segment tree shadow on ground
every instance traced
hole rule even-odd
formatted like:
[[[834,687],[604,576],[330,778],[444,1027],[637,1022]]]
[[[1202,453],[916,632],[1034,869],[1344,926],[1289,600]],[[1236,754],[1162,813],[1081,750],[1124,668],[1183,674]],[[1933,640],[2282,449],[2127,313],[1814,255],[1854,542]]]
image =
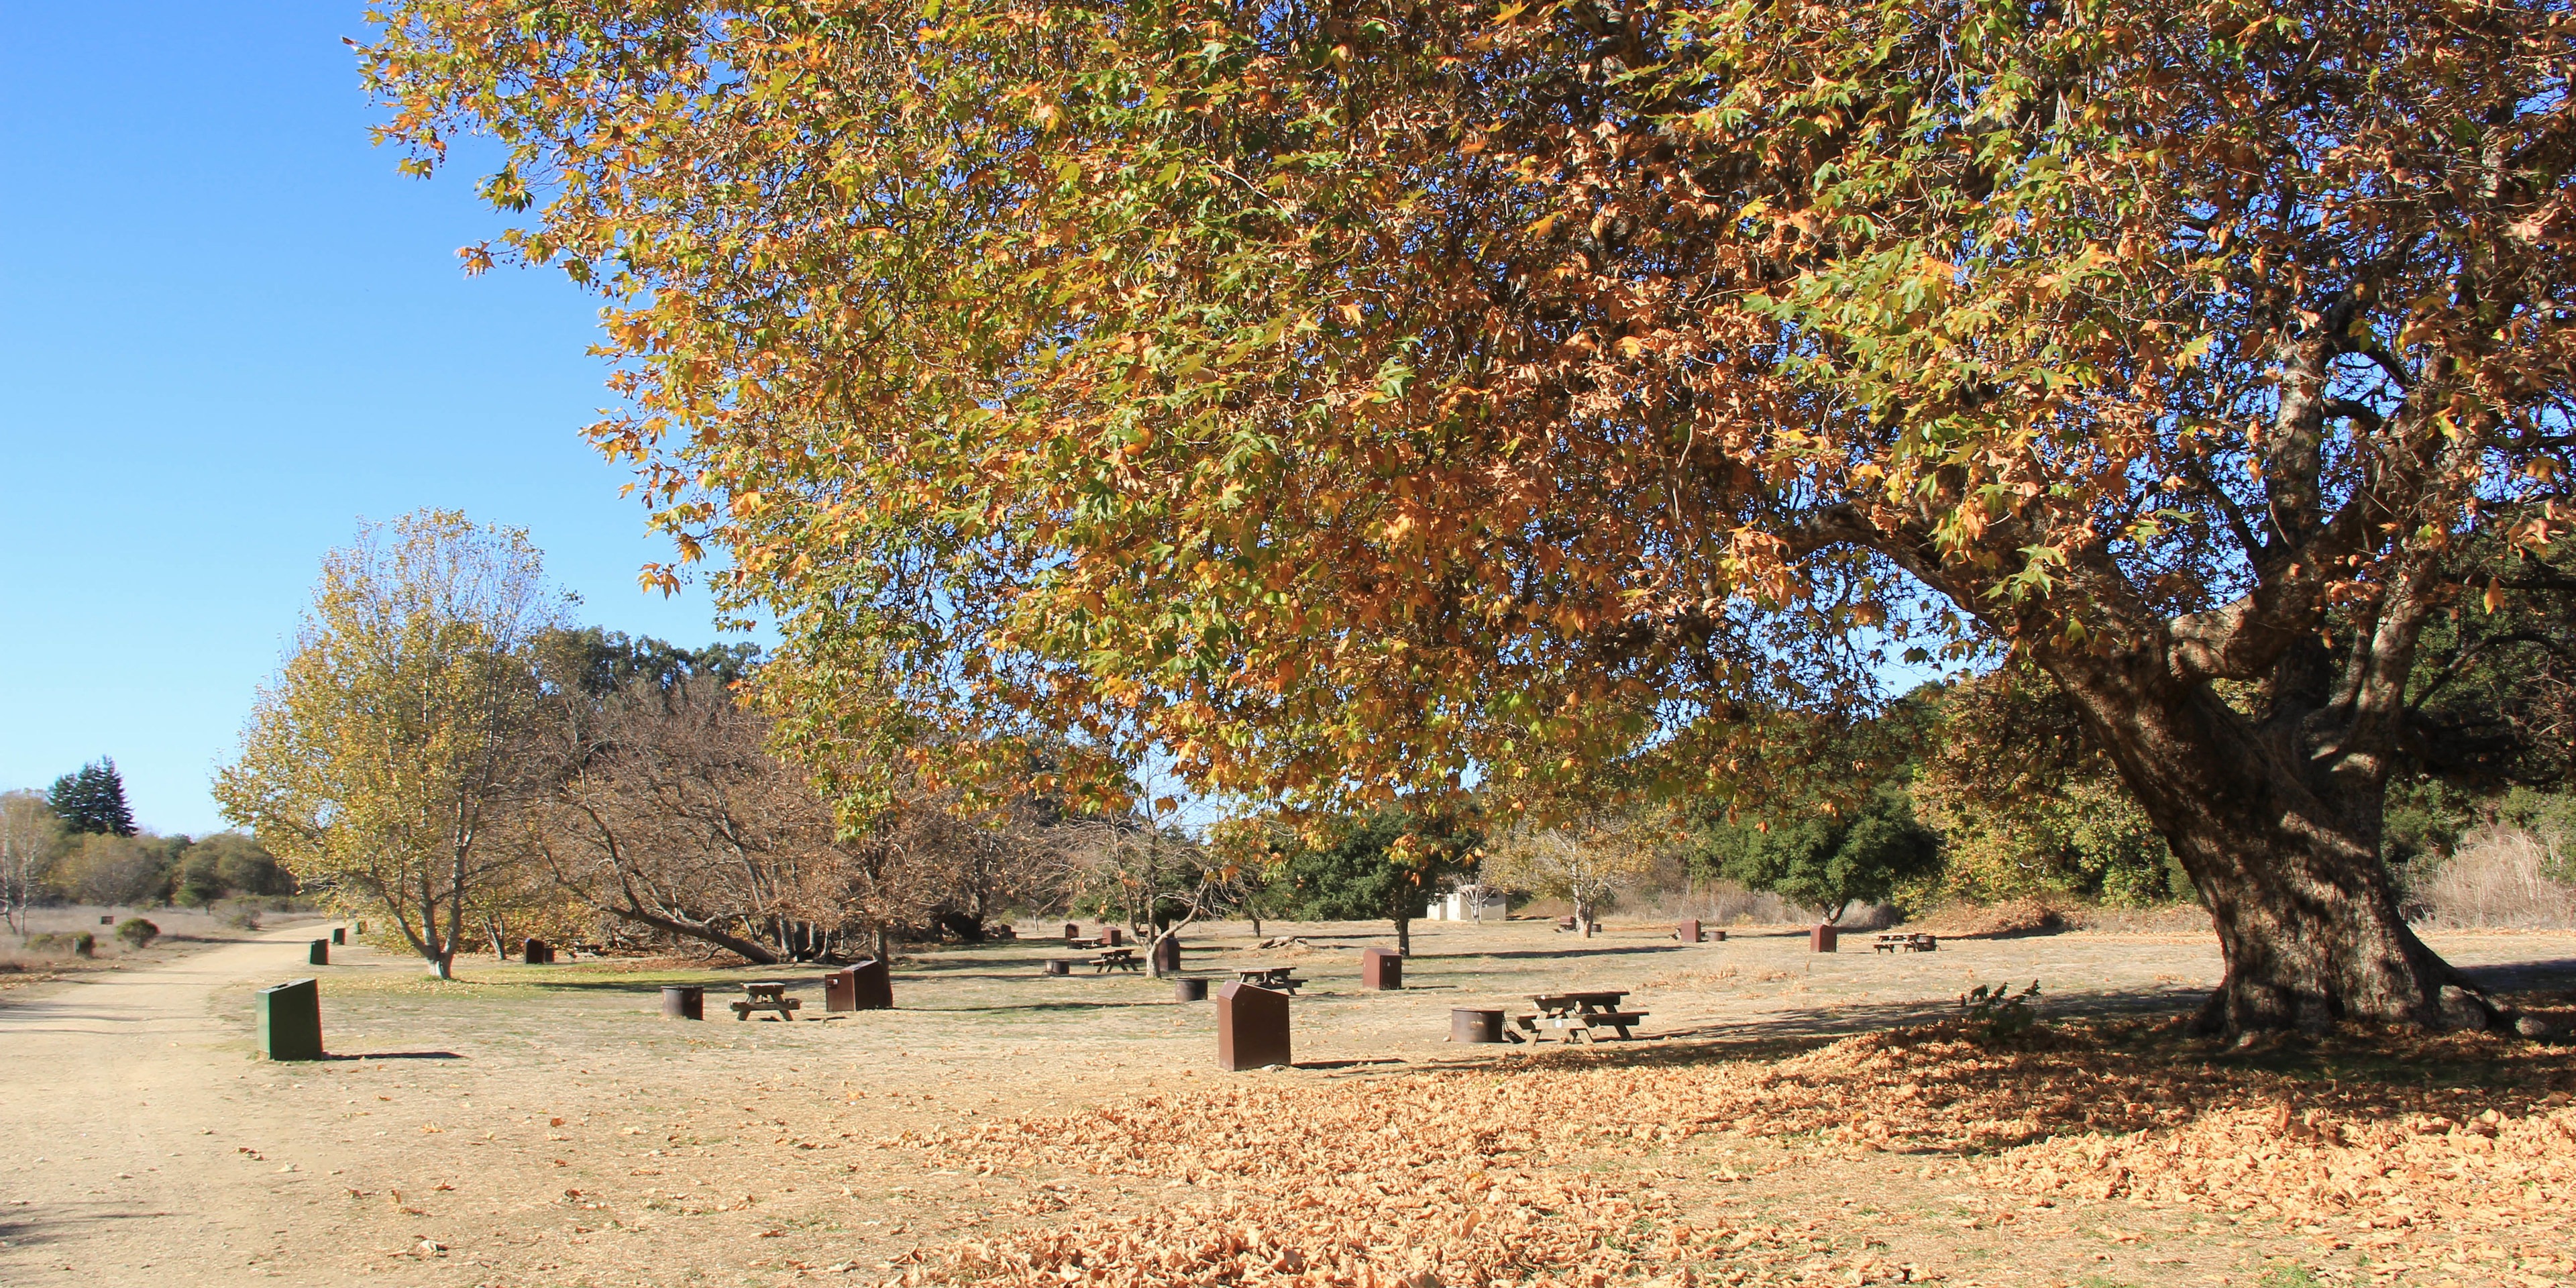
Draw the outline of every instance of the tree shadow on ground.
[[[8,1219],[0,1219],[0,1247],[12,1252],[40,1247],[75,1235],[82,1226],[108,1228],[123,1223],[168,1218],[179,1214],[155,1210],[116,1210],[105,1204],[59,1205],[20,1208]],[[118,1232],[117,1237],[149,1237],[130,1229]]]
[[[2576,987],[2576,958],[2557,958],[2526,962],[2460,967],[2460,971],[2480,988],[2490,992],[2528,990],[2558,987]]]
[[[898,1004],[895,1010],[929,1014],[951,1014],[966,1015],[1020,1012],[1072,1012],[1153,1007],[1168,1007],[1176,1005],[1168,993],[1130,1001],[1055,1001],[1001,1004],[986,1006],[923,1006]]]
[[[1659,1038],[1731,1040],[1760,1035],[1760,1041],[1789,1040],[1812,1045],[1864,1033],[1929,1023],[1958,1016],[1962,1006],[1954,1000],[1843,1004],[1811,1011],[1768,1014],[1740,1021],[1722,1021],[1654,1033]],[[2208,990],[2151,985],[2128,988],[2081,990],[2052,995],[2043,991],[2036,1001],[2041,1020],[2129,1018],[2187,1014],[2204,1000]]]
[[[397,1060],[461,1060],[466,1058],[458,1053],[447,1051],[393,1051],[395,1052],[327,1053],[321,1058],[328,1062],[347,1062]]]
[[[2266,1034],[2243,1044],[2193,1033],[2188,1022],[2206,991],[2180,988],[2093,989],[2043,998],[2040,1025],[2023,1038],[1994,1042],[1992,1069],[1963,1070],[1959,1077],[2017,1105],[2012,1088],[2038,1089],[2085,1068],[2204,1090],[2178,1098],[2195,1112],[2284,1095],[2353,1112],[2385,1114],[2439,1109],[2459,1095],[2509,1113],[2524,1113],[2576,1091],[2576,1047],[2564,1042],[2530,1042],[2488,1034],[2425,1034],[2358,1026],[2321,1035]],[[1773,1015],[1652,1034],[1649,1041],[1480,1047],[1436,1062],[1435,1068],[1503,1071],[1536,1067],[1685,1068],[1786,1060],[1861,1034],[1931,1025],[1962,1017],[1956,1004],[1899,1003],[1836,1007],[1824,1012]],[[2576,962],[2548,961],[2488,969],[2546,980],[2559,991],[2510,993],[2499,999],[2561,1020],[2576,1015]],[[2091,1112],[2088,1098],[2074,1097],[2060,1107],[2080,1118]],[[1972,1025],[1948,1030],[1953,1039],[1972,1036]],[[2075,1124],[2049,1120],[2041,1133]]]
[[[1521,949],[1451,953],[1417,953],[1407,960],[1427,961],[1444,960],[1528,960],[1671,953],[1691,951],[1701,946],[1676,943],[1620,946],[1587,946],[1579,940],[1562,949]]]

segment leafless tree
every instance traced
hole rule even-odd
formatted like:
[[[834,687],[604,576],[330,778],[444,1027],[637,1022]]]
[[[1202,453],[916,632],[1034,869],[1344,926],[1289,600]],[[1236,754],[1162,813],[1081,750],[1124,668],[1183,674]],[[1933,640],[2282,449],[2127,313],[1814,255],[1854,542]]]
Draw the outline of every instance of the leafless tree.
[[[844,830],[801,771],[769,754],[767,718],[738,704],[723,684],[704,677],[633,681],[603,694],[567,686],[552,695],[539,739],[548,781],[523,819],[523,843],[534,866],[588,909],[648,931],[699,941],[765,963],[841,955],[857,940],[882,958],[900,933],[950,931],[980,939],[988,920],[1013,906],[1051,906],[1061,900],[1065,867],[1051,813],[1027,801],[992,815],[962,815],[951,798],[926,793],[903,801],[855,833]]]
[[[24,933],[25,911],[42,886],[46,867],[62,842],[62,825],[41,795],[27,790],[0,794],[0,917],[13,931]]]
[[[851,911],[871,906],[851,889],[867,877],[865,858],[836,843],[833,817],[798,776],[764,748],[765,723],[708,680],[682,679],[668,688],[641,681],[602,695],[561,691],[550,698],[537,741],[547,780],[521,821],[525,851],[555,885],[595,911],[638,927],[722,947],[751,961],[768,963],[819,957]]]

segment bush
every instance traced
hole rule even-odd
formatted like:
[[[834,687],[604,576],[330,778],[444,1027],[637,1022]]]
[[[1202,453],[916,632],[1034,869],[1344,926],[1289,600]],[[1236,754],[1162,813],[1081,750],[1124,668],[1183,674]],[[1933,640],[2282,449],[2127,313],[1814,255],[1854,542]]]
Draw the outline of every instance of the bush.
[[[130,947],[142,949],[158,938],[161,932],[155,923],[142,917],[132,917],[117,925],[115,932],[118,939]]]
[[[2435,925],[2450,927],[2503,927],[2558,928],[2576,926],[2576,889],[2553,876],[2563,868],[2542,839],[2521,828],[2496,826],[2482,829],[2465,838],[2457,852],[2409,892]]]
[[[1973,1037],[1980,1042],[1990,1044],[2019,1036],[2037,1025],[2037,1014],[2032,1002],[2040,993],[2040,983],[2035,979],[2027,988],[2016,994],[2006,985],[1978,985],[1960,999],[1960,1003]]]
[[[72,933],[39,933],[25,937],[25,947],[30,951],[48,953],[68,953],[85,958],[94,956],[95,942],[94,936],[87,932]]]
[[[1818,802],[1804,802],[1771,814],[1713,823],[1702,830],[1695,860],[1703,875],[1727,878],[1749,889],[1770,891],[1823,917],[1836,917],[1852,905],[1882,903],[1899,887],[1940,870],[1941,838],[1917,820],[1910,795],[1902,783],[1892,779],[1877,785],[1858,811],[1828,812]]]
[[[161,903],[170,888],[169,845],[159,838],[94,834],[81,837],[73,850],[55,868],[48,878],[60,894],[72,901],[110,907]]]

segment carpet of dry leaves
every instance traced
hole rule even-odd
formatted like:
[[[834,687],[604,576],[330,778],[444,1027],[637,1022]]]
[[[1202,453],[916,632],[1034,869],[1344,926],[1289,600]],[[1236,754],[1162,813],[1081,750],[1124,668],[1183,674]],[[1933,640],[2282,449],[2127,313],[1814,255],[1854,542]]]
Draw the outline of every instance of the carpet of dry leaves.
[[[997,1238],[918,1253],[900,1281],[1044,1286],[1245,1285],[1273,1288],[1423,1288],[1523,1284],[1592,1288],[1617,1279],[1656,1285],[1903,1282],[1940,1277],[1921,1265],[1891,1263],[1831,1220],[1726,1215],[1585,1159],[1655,1153],[1687,1138],[1726,1133],[1788,1140],[1802,1156],[1919,1155],[1925,1176],[1952,1175],[2037,1202],[2118,1198],[2286,1221],[2328,1250],[2364,1250],[2325,1277],[2395,1279],[2428,1267],[2475,1282],[2558,1284],[2576,1277],[2576,1066],[2568,1048],[2471,1036],[2426,1039],[2364,1034],[2287,1049],[2222,1050],[2193,1044],[2161,1025],[2067,1025],[1999,1039],[1954,1022],[1862,1035],[1776,1061],[1571,1053],[1516,1059],[1513,1067],[1448,1070],[1321,1086],[1245,1083],[924,1135],[903,1142],[985,1170],[1065,1168],[1189,1187],[1198,1197],[1142,1211],[1097,1212],[1047,1186],[1022,1206],[1049,1218]]]

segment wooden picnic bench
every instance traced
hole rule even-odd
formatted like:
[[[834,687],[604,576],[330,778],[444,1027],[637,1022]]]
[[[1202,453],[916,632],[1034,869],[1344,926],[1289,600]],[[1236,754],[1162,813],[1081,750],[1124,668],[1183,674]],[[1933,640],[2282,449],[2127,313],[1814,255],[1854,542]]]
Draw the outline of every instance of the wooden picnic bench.
[[[1877,952],[1910,951],[1936,951],[1938,943],[1936,935],[1919,933],[1892,933],[1878,935],[1874,945]]]
[[[1098,937],[1069,937],[1066,941],[1066,947],[1082,950],[1096,950],[1105,946],[1106,939]]]
[[[1634,1037],[1630,1030],[1650,1013],[1620,1009],[1625,991],[1584,991],[1529,996],[1538,1009],[1532,1013],[1514,1017],[1515,1025],[1535,1040],[1543,1034],[1554,1033],[1560,1042],[1600,1040],[1595,1029],[1612,1029],[1622,1041]]]
[[[746,982],[744,986],[746,998],[729,1003],[738,1021],[747,1020],[753,1011],[773,1011],[780,1020],[792,1022],[796,1018],[795,1013],[801,1006],[801,1000],[785,996],[787,984],[782,982]]]
[[[1137,958],[1135,949],[1129,948],[1113,948],[1105,950],[1098,956],[1089,960],[1096,973],[1105,973],[1113,969],[1121,969],[1129,971],[1141,971],[1143,963]]]
[[[1306,981],[1294,976],[1294,967],[1287,966],[1238,969],[1236,973],[1240,982],[1262,988],[1294,994]]]

